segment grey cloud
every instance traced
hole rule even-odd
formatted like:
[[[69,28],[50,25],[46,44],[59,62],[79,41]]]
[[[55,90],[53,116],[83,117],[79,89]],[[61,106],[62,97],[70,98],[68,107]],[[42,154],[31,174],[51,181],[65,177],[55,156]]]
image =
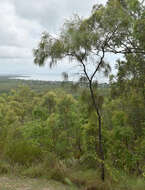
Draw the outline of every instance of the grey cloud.
[[[3,59],[1,58],[6,59],[6,58],[11,59],[18,58],[25,59],[30,58],[32,57],[31,52],[30,50],[29,52],[29,48],[22,48],[15,46],[10,47],[12,46],[0,46],[0,58]]]
[[[36,40],[37,42],[38,38],[43,30],[43,27],[35,21],[30,21],[24,18],[21,18],[16,15],[15,8],[14,4],[12,2],[14,1],[6,0],[1,0],[0,3],[0,20],[1,18],[0,27],[0,32],[1,30],[0,37],[0,58],[17,58],[32,57],[32,49],[36,44]]]
[[[65,12],[63,4],[60,3],[60,0],[59,2],[47,0],[42,0],[44,1],[39,0],[35,1],[37,0],[25,1],[15,0],[15,4],[16,14],[23,18],[32,20],[36,20],[38,22],[43,26],[50,30],[55,30],[56,27],[60,21],[61,17],[64,13]]]
[[[0,0],[0,32],[1,30],[0,37],[0,72],[7,70],[7,69],[18,72],[19,71],[24,71],[25,73],[30,72],[42,72],[46,71],[46,68],[49,70],[48,67],[43,68],[36,68],[33,63],[32,49],[36,47],[38,42],[40,38],[41,33],[46,30],[52,33],[57,33],[59,29],[63,23],[65,18],[69,18],[75,13],[79,14],[79,15],[84,17],[89,15],[93,5],[101,2],[103,3],[107,0]],[[70,70],[67,63],[63,63],[54,70],[60,72]]]
[[[70,17],[73,13],[77,13],[85,16],[89,13],[91,9],[93,4],[99,1],[93,0],[48,0],[8,0],[0,0],[0,16],[1,20],[0,25],[0,29],[1,33],[0,38],[0,57],[2,58],[10,57],[8,58],[16,57],[18,58],[26,56],[25,49],[29,50],[32,57],[32,50],[38,42],[40,38],[41,33],[45,30],[51,32],[56,33],[64,21],[64,19]]]
[[[105,2],[105,0],[97,0],[99,1],[93,0],[42,0],[24,0],[26,1],[18,0],[14,0],[15,4],[16,13],[21,17],[33,20],[37,20],[37,22],[38,22],[50,31],[51,31],[55,32],[60,26],[60,24],[62,24],[64,20],[64,18],[70,17],[72,14],[76,13],[82,16],[85,16],[89,14],[91,10],[93,5],[100,2]]]

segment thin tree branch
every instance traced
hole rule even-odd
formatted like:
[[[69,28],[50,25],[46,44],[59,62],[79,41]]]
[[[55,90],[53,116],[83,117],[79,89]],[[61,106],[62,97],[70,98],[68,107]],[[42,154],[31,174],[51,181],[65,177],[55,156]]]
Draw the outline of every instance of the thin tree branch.
[[[99,63],[95,70],[90,79],[92,81],[96,73],[99,69],[101,64],[102,64],[105,54],[104,48],[102,48],[103,55],[102,55]]]

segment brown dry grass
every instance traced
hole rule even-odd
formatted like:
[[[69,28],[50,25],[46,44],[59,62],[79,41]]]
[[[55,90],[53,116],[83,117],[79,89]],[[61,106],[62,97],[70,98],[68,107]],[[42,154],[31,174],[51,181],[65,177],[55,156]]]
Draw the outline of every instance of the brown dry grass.
[[[69,188],[60,183],[53,181],[49,181],[45,179],[35,179],[23,178],[19,178],[11,176],[2,176],[4,177],[0,177],[0,190],[69,190]]]

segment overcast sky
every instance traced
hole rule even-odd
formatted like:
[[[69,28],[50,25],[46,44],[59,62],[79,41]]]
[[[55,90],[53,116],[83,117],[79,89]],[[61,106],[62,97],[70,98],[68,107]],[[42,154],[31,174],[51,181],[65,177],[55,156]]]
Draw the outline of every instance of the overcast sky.
[[[46,68],[40,68],[34,66],[33,62],[32,49],[37,47],[42,32],[47,31],[53,34],[58,32],[65,19],[70,17],[74,14],[78,14],[81,16],[85,17],[89,15],[91,11],[93,5],[97,3],[105,3],[106,0],[0,0],[0,73],[19,73],[26,74],[38,72],[44,73],[48,72]],[[61,66],[57,67],[56,72],[60,71],[65,70],[67,66],[62,64]]]

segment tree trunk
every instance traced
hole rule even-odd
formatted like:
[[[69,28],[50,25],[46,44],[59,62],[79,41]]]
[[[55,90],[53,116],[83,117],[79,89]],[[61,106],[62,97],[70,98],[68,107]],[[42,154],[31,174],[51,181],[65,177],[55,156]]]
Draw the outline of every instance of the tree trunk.
[[[105,173],[104,158],[104,154],[102,142],[102,123],[101,116],[98,105],[97,104],[95,100],[94,92],[92,86],[92,81],[89,81],[89,87],[90,91],[93,104],[94,107],[98,116],[98,120],[99,130],[98,134],[99,140],[99,154],[101,161],[101,178],[103,182],[105,179]]]
[[[105,178],[105,174],[104,159],[104,153],[102,143],[102,123],[100,114],[98,114],[98,118],[99,128],[99,150],[101,161],[101,178],[104,182]]]

